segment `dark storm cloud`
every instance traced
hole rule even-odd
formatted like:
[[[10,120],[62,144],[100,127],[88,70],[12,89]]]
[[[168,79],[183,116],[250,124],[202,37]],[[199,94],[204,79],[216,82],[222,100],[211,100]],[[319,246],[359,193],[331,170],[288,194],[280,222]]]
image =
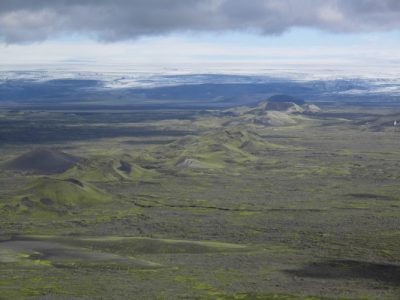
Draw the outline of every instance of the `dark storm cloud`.
[[[320,29],[335,32],[351,32],[400,29],[400,0],[394,0],[109,0],[0,0],[0,38],[9,43],[27,42],[44,40],[65,33],[88,34],[101,40],[112,41],[131,39],[141,36],[167,34],[165,33],[188,31],[224,31],[251,30],[264,34],[279,34],[293,27],[304,27]]]

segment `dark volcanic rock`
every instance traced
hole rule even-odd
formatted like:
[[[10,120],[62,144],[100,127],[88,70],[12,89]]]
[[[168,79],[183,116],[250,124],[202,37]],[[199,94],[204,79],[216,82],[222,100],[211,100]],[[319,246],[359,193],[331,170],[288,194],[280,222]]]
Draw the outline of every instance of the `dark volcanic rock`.
[[[79,160],[79,158],[65,153],[60,151],[55,150],[46,148],[39,148],[24,154],[20,156],[6,164],[6,168],[10,170],[29,172],[37,174],[41,174],[45,175],[62,173],[64,172],[76,164]]]
[[[273,103],[271,102],[275,103],[290,102],[294,103],[298,105],[304,105],[305,103],[306,102],[302,99],[298,98],[288,95],[273,95],[275,96],[271,96],[268,100],[268,102]]]
[[[35,205],[34,204],[28,197],[25,197],[21,199],[20,203],[25,206],[31,208]]]
[[[119,170],[124,172],[128,174],[130,174],[132,172],[132,168],[131,164],[130,164],[126,162],[121,160],[120,163],[120,167],[118,168]]]
[[[286,111],[291,108],[294,107],[295,104],[292,102],[268,102],[266,106],[267,111],[268,110],[279,111]]]
[[[70,178],[65,180],[65,181],[72,183],[81,187],[85,187],[84,186],[82,182],[78,180],[73,178]]]
[[[54,200],[53,200],[49,198],[41,198],[40,201],[42,204],[49,206],[53,205],[55,203]]]

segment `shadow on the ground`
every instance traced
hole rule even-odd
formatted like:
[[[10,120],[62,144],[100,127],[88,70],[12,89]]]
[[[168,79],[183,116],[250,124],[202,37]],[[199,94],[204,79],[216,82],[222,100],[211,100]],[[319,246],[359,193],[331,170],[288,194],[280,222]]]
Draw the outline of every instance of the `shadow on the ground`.
[[[300,269],[294,270],[287,270],[286,272],[292,275],[304,277],[327,279],[369,279],[386,283],[391,285],[400,286],[400,266],[391,264],[382,264],[351,260],[328,260],[330,261],[318,262],[309,264]]]

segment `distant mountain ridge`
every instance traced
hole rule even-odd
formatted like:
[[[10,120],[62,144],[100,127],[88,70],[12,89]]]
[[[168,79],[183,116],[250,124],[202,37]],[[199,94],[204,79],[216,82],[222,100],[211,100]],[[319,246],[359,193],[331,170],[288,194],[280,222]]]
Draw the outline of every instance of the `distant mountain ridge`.
[[[269,98],[268,101],[268,102],[273,103],[291,102],[296,104],[299,105],[303,105],[306,103],[305,100],[300,98],[289,95],[277,94],[279,95],[274,95]]]
[[[40,109],[48,109],[63,105],[89,105],[93,107],[108,105],[108,109],[122,105],[154,107],[158,108],[167,106],[178,107],[231,107],[237,105],[250,105],[275,95],[276,99],[270,99],[275,101],[293,102],[302,106],[301,99],[305,98],[320,102],[332,101],[337,102],[345,102],[370,103],[386,101],[392,103],[398,102],[396,98],[400,95],[400,84],[399,80],[381,79],[372,80],[356,78],[350,79],[309,80],[298,78],[289,78],[255,75],[242,76],[236,75],[213,74],[163,75],[142,75],[133,73],[103,74],[96,74],[88,72],[52,75],[46,73],[0,72],[0,104],[9,107],[31,104],[42,105]],[[297,97],[280,99],[286,95],[295,95]],[[64,79],[61,75],[70,77]]]

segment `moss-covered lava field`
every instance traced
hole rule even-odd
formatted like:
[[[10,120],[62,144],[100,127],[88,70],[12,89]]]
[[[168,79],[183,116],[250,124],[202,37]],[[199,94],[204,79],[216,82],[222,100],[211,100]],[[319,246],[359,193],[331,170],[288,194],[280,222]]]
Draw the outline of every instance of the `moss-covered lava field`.
[[[0,111],[0,299],[287,299],[400,299],[400,132],[393,127],[393,120],[400,120],[400,114],[382,108],[330,107],[315,108],[291,106],[286,111],[267,111],[268,105],[262,103],[258,106],[207,111],[171,110],[167,112],[103,111],[84,112],[62,111]]]

